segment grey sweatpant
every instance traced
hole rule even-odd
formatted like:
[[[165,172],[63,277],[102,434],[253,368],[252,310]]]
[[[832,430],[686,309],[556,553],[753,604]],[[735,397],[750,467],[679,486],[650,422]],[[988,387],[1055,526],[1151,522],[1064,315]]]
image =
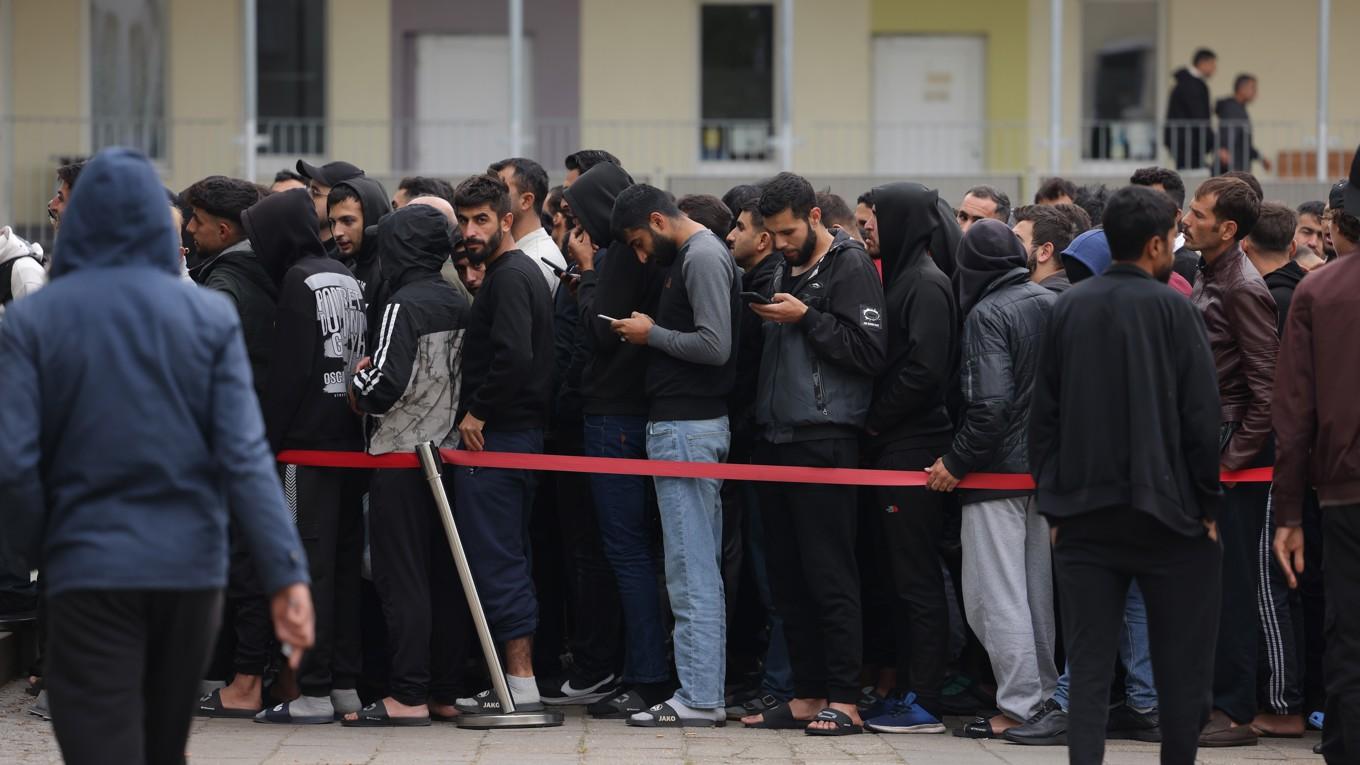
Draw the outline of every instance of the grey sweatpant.
[[[1049,527],[1031,496],[964,504],[962,508],[961,524],[963,597],[967,621],[989,655],[997,683],[997,706],[1001,712],[1018,721],[1026,721],[1055,690],[1058,673],[1054,661],[1055,627]]]

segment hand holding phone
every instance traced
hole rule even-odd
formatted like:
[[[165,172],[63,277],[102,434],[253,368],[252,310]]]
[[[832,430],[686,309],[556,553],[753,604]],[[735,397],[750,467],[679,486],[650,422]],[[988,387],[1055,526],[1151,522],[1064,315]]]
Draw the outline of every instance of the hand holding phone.
[[[745,302],[766,305],[772,304],[772,300],[758,292],[750,291],[742,291],[740,296]]]
[[[540,257],[540,259],[544,264],[548,265],[556,276],[560,279],[566,274],[565,270],[546,257]]]

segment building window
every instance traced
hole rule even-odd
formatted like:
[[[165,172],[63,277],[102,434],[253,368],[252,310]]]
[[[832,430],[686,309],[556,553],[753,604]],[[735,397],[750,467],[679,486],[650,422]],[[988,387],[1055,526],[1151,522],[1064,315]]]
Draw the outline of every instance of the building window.
[[[771,158],[770,141],[773,134],[774,37],[773,6],[769,4],[724,4],[704,4],[701,8],[701,100],[700,157],[704,160],[762,161]]]
[[[1156,72],[1159,0],[1086,0],[1083,16],[1083,44],[1081,66],[1083,74],[1083,126],[1082,159],[1156,161],[1158,150],[1156,92]]]
[[[163,158],[166,147],[165,105],[166,42],[167,36],[166,0],[90,0],[91,124],[91,148],[95,151],[114,145],[133,147],[152,158]]]
[[[258,125],[261,153],[297,155],[325,155],[325,37],[326,21],[324,0],[271,0],[258,5],[257,27]]]

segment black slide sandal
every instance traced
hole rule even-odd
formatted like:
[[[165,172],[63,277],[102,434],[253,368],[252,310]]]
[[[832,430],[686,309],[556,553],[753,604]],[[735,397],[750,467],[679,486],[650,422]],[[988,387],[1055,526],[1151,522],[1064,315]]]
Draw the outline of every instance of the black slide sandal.
[[[806,728],[810,721],[795,718],[788,703],[782,703],[761,713],[763,722],[750,724],[746,724],[746,729],[796,730],[801,730]]]
[[[416,717],[391,717],[387,712],[385,705],[381,699],[361,709],[357,714],[357,719],[343,719],[341,723],[343,727],[427,727],[431,725],[431,720],[430,716]]]
[[[253,719],[262,710],[249,710],[228,708],[224,706],[220,697],[220,689],[216,689],[200,699],[195,714],[200,717],[224,719]]]
[[[819,712],[813,720],[806,723],[804,729],[806,734],[812,736],[841,736],[861,734],[865,731],[861,725],[855,725],[848,715],[831,707],[827,707]],[[813,722],[833,722],[836,726],[831,729],[815,729],[810,727]]]
[[[682,718],[669,703],[661,703],[644,711],[651,716],[651,720],[639,721],[630,717],[626,724],[633,727],[656,728],[698,728],[725,727],[726,719],[715,720],[704,718]]]

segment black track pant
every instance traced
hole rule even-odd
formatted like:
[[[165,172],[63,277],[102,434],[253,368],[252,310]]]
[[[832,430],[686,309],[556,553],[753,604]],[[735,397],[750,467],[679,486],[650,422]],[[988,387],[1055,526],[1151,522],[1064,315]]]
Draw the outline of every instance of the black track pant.
[[[220,590],[198,591],[88,590],[62,592],[48,599],[50,626],[47,683],[55,733],[65,762],[71,765],[114,763],[185,763],[185,751],[200,679],[205,670],[221,615],[222,595]]]

